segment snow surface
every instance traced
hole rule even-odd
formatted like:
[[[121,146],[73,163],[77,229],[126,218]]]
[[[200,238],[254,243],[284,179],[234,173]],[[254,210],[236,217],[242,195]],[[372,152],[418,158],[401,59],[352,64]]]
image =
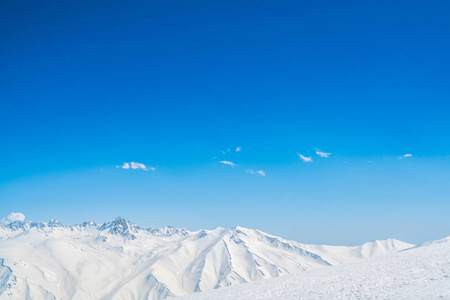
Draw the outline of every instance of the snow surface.
[[[104,224],[86,222],[73,226],[67,226],[55,219],[48,222],[32,222],[20,219],[0,227],[0,295],[1,299],[162,299],[275,277],[321,268],[332,270],[330,266],[364,259],[409,248],[414,245],[391,239],[371,242],[358,247],[349,247],[310,245],[290,241],[256,230],[239,227],[231,228],[220,228],[191,232],[173,227],[146,229],[120,218]]]
[[[209,300],[234,299],[238,300],[277,299],[379,299],[450,299],[450,237],[438,241],[428,242],[416,247],[395,253],[388,254],[353,263],[339,265],[328,268],[316,269],[279,278],[275,278],[217,290],[194,294],[178,298],[182,300]]]

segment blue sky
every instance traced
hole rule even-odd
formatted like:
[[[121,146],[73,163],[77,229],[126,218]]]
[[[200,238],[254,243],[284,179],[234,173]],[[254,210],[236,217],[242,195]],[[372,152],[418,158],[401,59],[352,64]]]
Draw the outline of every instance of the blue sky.
[[[306,243],[357,244],[370,240],[392,237],[415,243],[448,235],[450,226],[450,103],[450,22],[447,2],[398,1],[225,1],[118,1],[34,2],[3,1],[0,5],[0,62],[0,129],[0,207],[3,215],[20,211],[32,220],[58,219],[68,224],[89,220],[105,222],[119,215],[145,226],[156,227],[170,225],[192,229],[242,225]],[[116,168],[125,163],[136,162],[156,170]],[[327,157],[317,156],[316,149],[332,154]],[[312,158],[312,162],[304,162],[298,154]]]

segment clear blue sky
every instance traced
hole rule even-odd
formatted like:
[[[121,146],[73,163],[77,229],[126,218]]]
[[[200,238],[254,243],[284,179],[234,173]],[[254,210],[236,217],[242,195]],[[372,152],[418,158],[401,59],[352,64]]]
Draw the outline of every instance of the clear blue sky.
[[[450,33],[449,2],[441,1],[132,1],[11,1],[0,3],[0,210],[4,216],[12,212],[22,212],[31,220],[59,219],[68,224],[89,220],[104,222],[120,215],[143,226],[159,227],[169,225],[191,229],[242,225],[306,243],[357,244],[370,240],[392,237],[415,243],[450,235]],[[116,168],[126,162],[139,162],[156,170]],[[331,154],[327,159],[316,154],[316,148]],[[304,162],[297,153],[312,158],[313,162]],[[265,171],[266,176],[249,172]],[[231,161],[235,167],[220,162]],[[399,159],[405,153],[413,156]]]

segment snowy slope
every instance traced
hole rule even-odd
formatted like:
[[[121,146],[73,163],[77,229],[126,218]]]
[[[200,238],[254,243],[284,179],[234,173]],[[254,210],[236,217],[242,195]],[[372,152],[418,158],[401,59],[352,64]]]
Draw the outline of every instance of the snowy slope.
[[[376,241],[356,247],[345,247],[306,245],[290,241],[255,230],[240,227],[193,231],[171,227],[156,229],[145,229],[118,217],[114,221],[103,224],[88,222],[73,226],[66,226],[55,220],[46,223],[23,220],[0,226],[0,259],[4,259],[4,265],[0,264],[0,299],[160,299],[270,278],[324,267],[328,269],[332,265],[359,260],[412,247],[413,245],[394,240]]]
[[[234,299],[238,300],[277,299],[391,299],[450,299],[450,237],[441,240],[426,243],[419,246],[395,253],[388,254],[358,262],[339,265],[328,268],[317,269],[279,278],[275,278],[217,290],[194,294],[179,298],[185,300],[209,300]]]

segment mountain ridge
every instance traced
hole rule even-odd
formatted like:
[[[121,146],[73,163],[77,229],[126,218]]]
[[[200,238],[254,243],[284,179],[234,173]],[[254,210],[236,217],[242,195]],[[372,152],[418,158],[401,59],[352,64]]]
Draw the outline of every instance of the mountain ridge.
[[[211,299],[220,300],[233,299],[237,300],[270,299],[282,299],[286,300],[305,299],[450,299],[450,240],[450,236],[439,240],[427,242],[404,250],[346,264],[336,265],[329,268],[315,269],[302,273],[292,274],[282,278],[273,278],[239,286],[233,286],[222,289],[187,295],[178,299],[187,300],[207,300]]]
[[[119,217],[112,221],[101,224],[86,222],[67,226],[56,220],[45,222],[33,222],[21,220],[0,226],[0,257],[11,270],[9,277],[0,277],[1,290],[0,299],[20,299],[28,293],[38,299],[160,299],[276,277],[363,259],[397,251],[415,246],[396,240],[376,241],[353,247],[303,244],[285,239],[257,230],[243,227],[204,229],[191,232],[170,226],[162,228],[144,228]]]
[[[34,228],[40,229],[61,228],[67,228],[71,230],[85,228],[97,229],[100,231],[107,231],[112,234],[119,235],[128,238],[133,239],[137,238],[134,234],[140,231],[146,231],[156,236],[177,235],[185,235],[191,232],[184,228],[176,228],[172,226],[168,226],[159,228],[144,228],[119,216],[112,221],[101,224],[91,221],[87,221],[72,225],[66,225],[56,219],[52,219],[47,222],[23,220],[19,220],[0,225],[0,229],[4,232],[9,229],[13,232],[23,230],[28,230]],[[0,242],[2,239],[1,230],[0,232]]]

